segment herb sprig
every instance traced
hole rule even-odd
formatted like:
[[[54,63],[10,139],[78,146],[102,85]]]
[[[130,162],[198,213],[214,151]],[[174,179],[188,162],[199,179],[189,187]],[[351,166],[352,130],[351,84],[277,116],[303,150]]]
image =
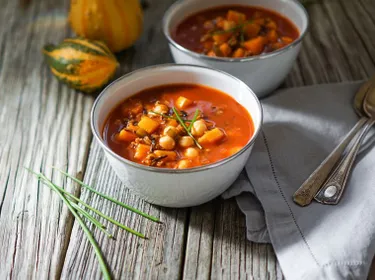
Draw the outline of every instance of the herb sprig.
[[[150,111],[150,113],[151,113],[162,116],[163,117],[176,120],[177,121],[178,121],[177,118],[176,118],[172,116],[167,115],[162,113],[154,112],[156,111]],[[189,123],[193,120],[189,120],[183,119],[184,122],[189,122]]]
[[[195,112],[195,113],[191,122],[188,128],[189,132],[191,132],[192,127],[198,116],[200,112],[197,108]]]
[[[25,168],[31,173],[36,176],[38,180],[44,184],[57,194],[68,208],[79,224],[93,247],[102,271],[104,279],[111,279],[110,273],[98,244],[84,221],[82,217],[86,218],[91,223],[96,226],[99,230],[106,234],[109,238],[113,238],[112,234],[106,230],[106,226],[91,215],[88,211],[94,212],[95,213],[109,222],[143,239],[148,239],[145,235],[126,226],[106,215],[83,201],[79,198],[54,183],[43,174],[35,172],[29,168]],[[157,223],[162,223],[157,218],[142,212],[115,199],[99,192],[94,189],[80,180],[57,168],[53,167],[55,169],[78,184],[96,194],[110,201]]]
[[[192,138],[196,145],[199,149],[203,149],[202,147],[191,133],[188,128],[188,126],[187,128],[184,122],[181,118],[178,112],[175,107],[172,107],[172,109],[175,114],[178,121],[185,130],[190,137]]]
[[[243,27],[253,22],[253,20],[250,20],[246,21],[241,24],[239,24],[234,27],[227,30],[219,30],[213,31],[209,34],[212,35],[210,36],[223,34],[230,33],[240,31],[243,35]]]

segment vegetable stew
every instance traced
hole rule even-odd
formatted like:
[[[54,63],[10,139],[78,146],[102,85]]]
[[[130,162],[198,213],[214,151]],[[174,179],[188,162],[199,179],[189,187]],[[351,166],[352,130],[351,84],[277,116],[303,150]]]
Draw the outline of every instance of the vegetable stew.
[[[118,105],[109,115],[104,125],[103,134],[104,141],[114,152],[129,160],[145,165],[168,168],[189,168],[209,164],[225,158],[237,152],[248,143],[254,132],[253,122],[247,110],[230,96],[218,90],[206,86],[191,84],[170,84],[147,89],[140,92]]]
[[[226,57],[239,58],[253,56],[274,51],[290,44],[297,39],[299,35],[299,31],[291,21],[278,13],[258,7],[244,6],[223,6],[199,12],[188,17],[179,24],[172,34],[173,39],[182,46],[192,51],[205,54],[214,57]]]

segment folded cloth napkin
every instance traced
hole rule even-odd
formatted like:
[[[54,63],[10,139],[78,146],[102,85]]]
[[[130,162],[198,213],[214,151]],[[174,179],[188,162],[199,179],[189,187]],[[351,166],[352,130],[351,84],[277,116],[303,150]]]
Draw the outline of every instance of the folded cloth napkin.
[[[343,138],[355,124],[358,118],[352,107],[353,98],[361,83],[322,85],[282,90],[263,100],[264,117],[263,128],[256,141],[252,152],[244,171],[231,188],[223,195],[224,199],[235,196],[240,208],[246,216],[247,236],[249,240],[257,242],[271,242],[284,275],[286,279],[366,279],[375,250],[375,146],[371,141],[374,137],[369,137],[357,159],[346,189],[339,204],[335,206],[320,204],[314,201],[309,207],[300,207],[293,202],[292,195],[315,169]]]

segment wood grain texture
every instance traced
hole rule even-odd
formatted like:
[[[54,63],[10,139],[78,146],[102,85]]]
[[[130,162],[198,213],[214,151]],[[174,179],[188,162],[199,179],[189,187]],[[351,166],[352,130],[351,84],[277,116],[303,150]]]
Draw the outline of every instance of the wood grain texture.
[[[246,241],[245,219],[233,200],[224,201],[219,198],[202,206],[186,209],[167,209],[150,205],[133,195],[117,179],[96,142],[91,143],[91,135],[88,121],[93,98],[73,91],[58,83],[51,75],[40,54],[41,45],[48,42],[58,42],[70,34],[66,21],[69,1],[12,1],[0,0],[0,127],[0,240],[0,279],[42,279],[53,278],[72,279],[101,279],[100,269],[92,249],[82,232],[55,195],[23,170],[23,165],[43,171],[52,176],[55,181],[71,191],[80,192],[71,182],[52,172],[50,166],[56,165],[67,169],[69,173],[84,176],[84,180],[98,189],[146,212],[161,218],[165,225],[153,223],[82,190],[81,198],[123,223],[146,234],[151,239],[142,240],[108,224],[108,229],[116,235],[116,240],[109,240],[100,232],[93,230],[115,279],[281,279],[282,275],[271,245],[258,244]],[[363,79],[375,73],[375,42],[372,37],[375,32],[375,2],[371,0],[324,0],[309,6],[310,29],[304,41],[301,53],[283,86],[288,87]],[[121,68],[117,76],[145,66],[172,62],[166,41],[161,33],[161,17],[174,0],[145,0],[145,28],[142,36],[135,46],[119,54]]]
[[[41,52],[42,45],[50,40],[56,42],[63,39],[68,33],[64,15],[67,8],[67,1],[59,3],[52,1],[35,1],[26,8],[20,8],[18,1],[1,1],[0,18],[0,128],[0,241],[0,279],[44,279],[58,277],[62,266],[72,226],[72,218],[62,206],[57,197],[24,170],[24,166],[51,174],[51,165],[66,165],[70,171],[83,169],[87,160],[87,148],[92,139],[88,124],[89,114],[93,99],[74,92],[58,84],[44,64]],[[72,189],[69,183],[65,188]],[[57,182],[62,182],[57,178]]]

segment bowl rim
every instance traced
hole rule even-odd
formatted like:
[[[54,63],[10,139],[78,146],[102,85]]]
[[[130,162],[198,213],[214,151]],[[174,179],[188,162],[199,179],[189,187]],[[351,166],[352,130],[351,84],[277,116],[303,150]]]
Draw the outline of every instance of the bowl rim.
[[[90,123],[91,129],[96,139],[99,143],[101,147],[111,155],[125,164],[140,169],[157,173],[192,173],[211,169],[222,165],[237,158],[251,147],[255,141],[262,127],[263,121],[263,108],[256,94],[241,80],[227,73],[227,72],[209,67],[187,64],[178,64],[169,63],[165,64],[154,65],[138,69],[128,73],[120,77],[106,86],[95,100],[91,110],[90,119]],[[148,70],[156,70],[165,68],[166,67],[185,67],[200,68],[220,73],[220,74],[225,75],[242,84],[254,97],[259,111],[259,125],[255,129],[254,133],[246,145],[241,148],[242,149],[230,156],[209,164],[191,168],[181,169],[164,168],[148,166],[137,163],[120,156],[107,146],[101,138],[100,133],[96,128],[94,122],[94,118],[99,102],[107,93],[113,85],[134,74]],[[251,117],[251,113],[245,108],[248,112]]]
[[[187,1],[183,0],[178,0],[171,5],[164,14],[162,21],[162,27],[163,33],[169,43],[179,50],[192,56],[198,58],[207,60],[223,62],[246,62],[256,60],[264,59],[278,55],[283,53],[299,44],[305,36],[309,28],[309,16],[305,8],[302,3],[297,0],[290,0],[289,3],[293,3],[297,5],[301,10],[306,20],[306,27],[302,32],[297,39],[290,44],[280,49],[267,53],[254,56],[247,57],[241,58],[217,57],[213,57],[198,53],[190,50],[184,47],[173,40],[168,29],[169,21],[167,19],[175,8]],[[291,20],[293,24],[295,23]]]

